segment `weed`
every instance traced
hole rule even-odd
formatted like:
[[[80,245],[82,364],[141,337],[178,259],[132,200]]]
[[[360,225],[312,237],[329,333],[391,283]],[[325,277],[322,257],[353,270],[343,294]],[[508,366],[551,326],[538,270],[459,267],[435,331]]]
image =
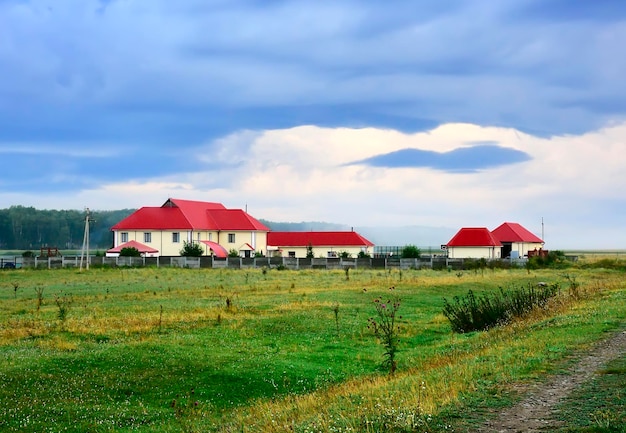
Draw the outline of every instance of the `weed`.
[[[40,311],[40,309],[43,303],[43,299],[44,287],[42,286],[37,286],[36,288],[35,286],[36,297],[37,295],[36,302],[36,311]]]
[[[337,301],[333,306],[332,310],[334,314],[336,327],[337,334],[339,334],[340,329],[339,328],[339,304]]]
[[[58,309],[57,317],[62,324],[64,324],[71,309],[73,302],[73,298],[69,294],[59,295],[55,296],[55,304],[57,305]]]
[[[19,289],[20,285],[19,282],[14,282],[12,283],[14,292],[14,297],[17,298],[17,293]]]
[[[399,340],[398,334],[400,329],[396,324],[396,318],[402,318],[396,314],[400,307],[400,298],[394,293],[385,302],[383,297],[378,297],[373,301],[377,315],[368,319],[368,328],[372,329],[374,333],[379,339],[384,348],[384,358],[383,367],[388,368],[391,375],[397,370],[396,354],[398,350]],[[396,289],[392,286],[388,289],[392,292]]]
[[[170,403],[170,407],[174,410],[175,417],[183,433],[193,433],[202,431],[199,426],[200,422],[205,416],[205,414],[201,404],[195,397],[195,391],[192,387],[190,391],[183,395],[177,395],[175,399]]]

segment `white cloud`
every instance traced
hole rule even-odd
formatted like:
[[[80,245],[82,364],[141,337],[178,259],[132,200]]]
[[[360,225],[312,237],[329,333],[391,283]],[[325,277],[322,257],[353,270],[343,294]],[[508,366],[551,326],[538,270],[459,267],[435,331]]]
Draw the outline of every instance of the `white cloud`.
[[[598,221],[604,221],[604,231],[610,224],[621,224],[621,219],[609,214],[617,209],[624,213],[623,191],[626,187],[626,175],[623,169],[626,152],[626,122],[579,136],[536,137],[510,129],[461,124],[447,124],[423,133],[405,134],[393,130],[302,127],[253,133],[236,133],[218,140],[224,156],[232,150],[248,150],[238,156],[240,165],[216,171],[186,173],[142,183],[119,183],[65,197],[33,198],[38,207],[90,207],[95,209],[149,206],[158,206],[168,197],[174,197],[223,202],[227,207],[240,208],[248,206],[254,216],[277,221],[319,220],[357,226],[387,225],[391,226],[414,225],[443,227],[482,226],[494,228],[504,221],[518,221],[538,234],[540,218],[545,217],[552,232],[562,236],[552,242],[570,245],[580,242],[613,245],[626,240],[619,232],[610,239],[573,240],[565,238],[599,230]],[[403,148],[449,150],[473,141],[497,141],[500,145],[526,151],[533,160],[474,173],[449,173],[421,168],[384,168],[342,164]],[[214,179],[230,178],[230,185],[227,189]]]

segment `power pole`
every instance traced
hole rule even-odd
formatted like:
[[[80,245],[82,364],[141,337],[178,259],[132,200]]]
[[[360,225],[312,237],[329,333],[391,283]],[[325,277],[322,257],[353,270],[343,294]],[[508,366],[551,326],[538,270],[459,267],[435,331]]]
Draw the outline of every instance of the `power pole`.
[[[89,208],[86,208],[85,224],[84,233],[83,243],[81,251],[80,270],[81,272],[83,268],[83,259],[86,258],[86,269],[89,270],[89,225],[90,221],[92,221]]]

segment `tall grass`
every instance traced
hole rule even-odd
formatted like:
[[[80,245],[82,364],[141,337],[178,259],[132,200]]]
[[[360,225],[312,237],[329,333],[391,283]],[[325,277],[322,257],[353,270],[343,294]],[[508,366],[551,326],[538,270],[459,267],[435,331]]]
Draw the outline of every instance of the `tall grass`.
[[[444,298],[443,313],[450,322],[453,331],[460,333],[485,330],[495,326],[509,323],[512,319],[524,316],[536,308],[543,308],[549,300],[560,292],[560,287],[558,283],[551,284],[541,283],[539,284],[528,284],[527,286],[506,290],[502,288],[497,292],[476,296],[471,289],[466,296],[455,296],[452,303]]]

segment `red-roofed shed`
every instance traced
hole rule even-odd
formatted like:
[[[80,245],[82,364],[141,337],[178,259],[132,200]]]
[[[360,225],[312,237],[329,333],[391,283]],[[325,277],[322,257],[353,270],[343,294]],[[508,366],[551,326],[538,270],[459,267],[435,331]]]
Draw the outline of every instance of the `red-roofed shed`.
[[[269,232],[267,236],[268,251],[280,252],[291,257],[306,257],[309,249],[311,249],[314,257],[336,257],[345,252],[352,257],[356,257],[361,253],[371,255],[374,244],[367,239],[356,232],[352,231],[337,231],[315,232],[312,231],[308,232]]]
[[[450,240],[446,245],[449,258],[485,258],[489,259],[500,258],[502,245],[500,241],[496,239],[488,229],[483,227],[473,227],[471,228],[461,228]]]
[[[543,240],[519,224],[512,222],[505,222],[492,231],[493,236],[503,244],[502,253],[502,257],[522,257],[528,254],[529,251],[542,249],[544,244]]]

